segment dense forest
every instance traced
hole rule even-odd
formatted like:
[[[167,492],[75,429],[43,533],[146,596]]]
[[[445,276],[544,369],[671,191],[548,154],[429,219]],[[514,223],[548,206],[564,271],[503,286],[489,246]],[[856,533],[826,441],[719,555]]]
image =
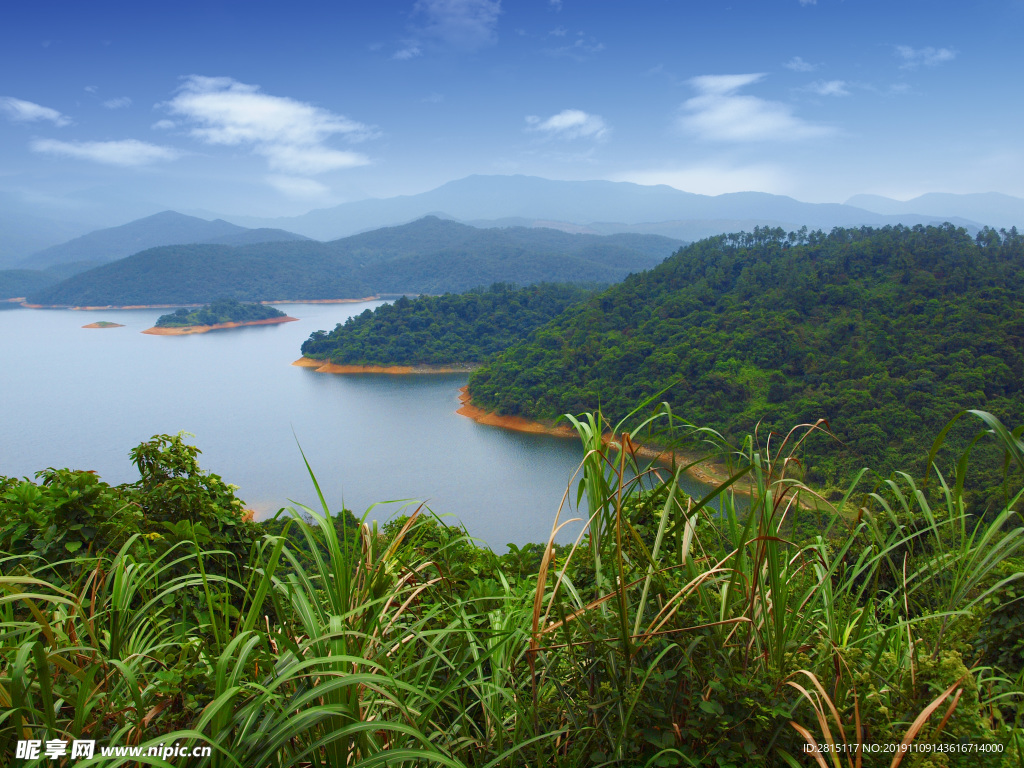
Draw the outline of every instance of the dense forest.
[[[192,244],[153,248],[73,276],[57,284],[28,294],[29,303],[50,306],[86,306],[206,303],[223,296],[243,301],[361,298],[377,294],[458,292],[500,281],[525,285],[540,282],[616,282],[629,274],[658,264],[679,247],[679,241],[655,235],[625,234],[603,236],[566,233],[551,229],[519,227],[480,229],[430,216],[409,224],[373,231],[326,243],[311,241],[276,242],[231,246],[220,244]]]
[[[715,490],[722,512],[679,491],[677,471],[643,475],[626,436],[640,425],[609,427],[589,413],[573,421],[587,454],[580,475],[582,514],[591,524],[579,547],[524,545],[502,555],[477,547],[465,532],[445,526],[422,508],[379,526],[328,504],[294,508],[265,523],[253,522],[230,484],[198,467],[198,451],[179,436],[158,435],[130,451],[140,479],[114,487],[87,471],[47,468],[33,479],[0,478],[0,754],[28,757],[21,765],[54,765],[43,753],[48,743],[93,742],[97,763],[112,768],[136,761],[101,757],[111,747],[172,745],[207,748],[207,756],[175,756],[171,765],[198,768],[252,766],[347,768],[445,766],[449,768],[733,766],[775,768],[884,765],[1011,768],[1024,759],[1024,619],[1015,601],[1024,593],[1024,525],[1008,504],[984,522],[966,512],[961,494],[970,491],[967,455],[944,487],[934,473],[922,486],[901,475],[873,494],[853,477],[845,499],[810,512],[814,497],[789,475],[791,453],[753,440],[740,449],[721,444],[754,492],[741,514],[725,484]],[[1015,466],[1024,466],[1024,444],[989,414],[977,413],[982,439]]]
[[[0,270],[0,299],[21,298],[58,282],[59,278],[55,275],[46,271],[25,269],[11,269],[9,270]]]
[[[282,317],[287,317],[285,313],[271,306],[260,304],[245,304],[229,299],[219,299],[201,308],[190,310],[186,308],[180,308],[174,312],[159,316],[154,327],[180,327],[213,325],[223,323],[243,323]]]
[[[641,399],[658,393],[683,417],[733,436],[759,430],[764,433],[826,418],[838,440],[819,440],[806,478],[822,485],[834,485],[852,470],[867,464],[883,473],[920,459],[919,445],[962,409],[978,405],[1013,423],[1024,416],[1024,238],[1014,230],[1000,233],[986,228],[975,238],[949,224],[941,227],[834,229],[830,234],[758,229],[751,234],[723,235],[687,246],[654,270],[634,276],[577,306],[488,362],[470,378],[473,402],[506,413],[546,419],[601,406],[613,419],[626,413]]]
[[[531,331],[555,317],[570,305],[592,294],[597,288],[565,283],[544,283],[521,288],[499,282],[486,289],[476,289],[464,293],[402,298],[351,318],[330,332],[323,330],[314,332],[302,346],[303,356],[340,364],[363,365],[441,365],[457,363],[478,363],[494,353],[527,336]]]

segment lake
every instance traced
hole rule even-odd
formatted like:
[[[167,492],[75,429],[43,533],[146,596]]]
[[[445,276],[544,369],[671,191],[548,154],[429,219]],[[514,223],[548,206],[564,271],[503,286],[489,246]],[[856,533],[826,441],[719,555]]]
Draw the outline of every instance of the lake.
[[[49,466],[94,470],[110,484],[137,480],[127,451],[153,434],[187,432],[201,452],[200,465],[239,487],[238,494],[262,518],[294,503],[319,506],[300,451],[301,446],[333,511],[346,506],[360,516],[376,502],[394,501],[372,509],[369,517],[383,520],[397,513],[403,500],[422,501],[449,522],[461,521],[473,536],[502,552],[507,544],[546,541],[565,490],[583,455],[576,441],[545,435],[524,434],[478,424],[455,413],[467,375],[333,375],[291,365],[300,355],[300,344],[315,330],[326,329],[382,302],[341,304],[291,304],[278,307],[300,321],[182,336],[142,335],[166,309],[89,311],[16,309],[0,312],[4,364],[0,369],[0,474],[23,477]],[[103,320],[124,324],[123,328],[83,329],[82,325]],[[579,529],[566,529],[558,540],[571,541]]]

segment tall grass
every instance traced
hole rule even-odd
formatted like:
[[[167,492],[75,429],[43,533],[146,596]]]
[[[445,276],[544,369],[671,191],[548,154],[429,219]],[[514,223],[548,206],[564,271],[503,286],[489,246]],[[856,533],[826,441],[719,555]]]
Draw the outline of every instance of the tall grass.
[[[144,745],[188,741],[213,746],[212,756],[173,762],[199,766],[552,766],[876,764],[864,744],[967,742],[1006,745],[1000,759],[1021,759],[1021,676],[981,664],[975,638],[984,633],[992,600],[1019,578],[1024,537],[1017,510],[1023,490],[1009,490],[1004,509],[982,516],[970,507],[964,486],[969,456],[941,464],[939,436],[928,478],[897,474],[868,486],[868,472],[854,478],[841,499],[829,503],[800,481],[799,458],[827,426],[820,423],[732,448],[711,431],[690,429],[664,408],[645,420],[608,425],[598,413],[570,419],[586,451],[534,576],[527,579],[420,509],[384,531],[367,522],[340,533],[318,488],[319,507],[293,509],[282,536],[265,536],[229,576],[208,566],[227,554],[179,544],[157,556],[145,538],[132,538],[115,554],[96,556],[69,581],[53,565],[28,556],[5,558],[0,582],[0,761],[9,758],[18,739],[96,739],[104,745]],[[679,487],[686,465],[642,461],[635,439],[658,426],[717,447],[728,464],[728,479],[701,499],[690,498]],[[980,412],[985,439],[995,439],[1012,466],[1024,457],[1020,437]],[[557,549],[554,534],[572,513],[586,518],[587,528],[573,547]],[[843,756],[804,754],[807,742],[848,745]],[[168,764],[158,758],[96,758],[92,764]],[[452,563],[478,557],[480,578],[461,576]],[[741,512],[734,492],[742,485],[750,494]]]

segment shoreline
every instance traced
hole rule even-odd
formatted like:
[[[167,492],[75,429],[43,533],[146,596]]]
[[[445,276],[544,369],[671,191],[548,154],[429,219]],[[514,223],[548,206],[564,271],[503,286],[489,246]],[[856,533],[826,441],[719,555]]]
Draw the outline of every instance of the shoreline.
[[[113,328],[126,327],[122,324],[104,321],[98,321],[81,327],[85,329],[100,329]]]
[[[299,320],[289,316],[244,322],[232,322],[209,325],[176,326],[172,327],[153,327],[140,332],[144,334],[168,336],[187,335],[203,333],[215,330],[228,329],[249,326],[277,324]]]
[[[576,432],[566,424],[554,425],[517,416],[504,416],[481,408],[472,404],[467,385],[459,389],[459,398],[460,406],[455,413],[469,418],[480,424],[534,434],[546,434],[562,438],[577,438]],[[720,485],[729,479],[722,468],[707,460],[702,460],[686,471],[687,475],[701,483],[712,486]],[[661,450],[640,444],[634,444],[637,455],[652,459],[660,459],[666,461],[670,458],[674,458],[677,464],[688,464],[698,460],[697,456],[685,452]],[[738,493],[749,494],[737,485],[734,487]],[[610,442],[610,436],[605,435],[605,443]]]
[[[405,365],[342,365],[304,357],[292,362],[292,366],[310,368],[319,373],[344,374],[426,375],[439,374],[467,373],[480,366],[473,364],[444,366],[432,365],[417,365],[413,366]]]
[[[35,309],[62,309],[80,311],[113,310],[156,309],[177,308],[195,308],[207,306],[209,302],[199,303],[144,304],[140,305],[51,305],[29,304],[23,299],[9,299],[4,301],[18,301],[21,307]],[[265,305],[284,304],[330,304],[359,303],[380,299],[375,295],[369,297],[359,298],[337,299],[276,300],[272,300],[253,302]]]

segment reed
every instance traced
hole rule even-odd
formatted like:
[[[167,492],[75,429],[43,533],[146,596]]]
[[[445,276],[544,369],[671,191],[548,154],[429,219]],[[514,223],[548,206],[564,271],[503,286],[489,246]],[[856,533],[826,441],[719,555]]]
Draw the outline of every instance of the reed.
[[[599,412],[569,418],[586,450],[533,576],[522,572],[522,551],[502,558],[477,548],[464,532],[442,526],[425,507],[410,507],[401,522],[379,529],[366,516],[355,528],[337,527],[313,477],[319,505],[282,512],[283,528],[254,541],[248,553],[201,545],[197,534],[164,547],[152,536],[131,535],[115,552],[90,553],[59,564],[26,553],[0,559],[0,755],[13,755],[17,739],[96,739],[102,744],[144,746],[187,740],[214,748],[209,757],[174,760],[175,766],[547,766],[798,765],[873,765],[858,744],[963,741],[1005,746],[998,758],[1019,766],[1024,742],[1022,674],[983,662],[981,643],[994,604],[1021,578],[1024,535],[1017,510],[1023,490],[1007,487],[1005,507],[981,515],[968,503],[968,455],[943,461],[939,436],[927,478],[898,473],[870,484],[867,471],[853,478],[842,498],[830,503],[800,480],[800,458],[828,427],[819,422],[780,436],[752,436],[736,449],[709,430],[693,428],[663,406],[648,418],[608,425]],[[636,440],[655,429],[699,443],[724,458],[729,478],[701,499],[690,498],[679,487],[686,465],[642,459]],[[986,414],[973,414],[1013,467],[1024,455],[1019,437]],[[572,547],[555,547],[556,532],[576,513],[588,524]],[[803,754],[810,741],[851,748],[843,757]],[[95,758],[94,765],[169,764],[159,758]]]

